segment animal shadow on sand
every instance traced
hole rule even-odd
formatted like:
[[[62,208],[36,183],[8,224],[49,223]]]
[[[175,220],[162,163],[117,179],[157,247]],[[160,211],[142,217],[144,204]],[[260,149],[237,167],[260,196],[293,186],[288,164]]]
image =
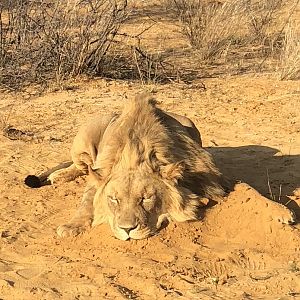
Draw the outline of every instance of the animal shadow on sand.
[[[258,191],[264,196],[268,198],[286,205],[296,213],[299,220],[300,218],[300,204],[286,196],[293,195],[294,190],[300,187],[300,155],[282,155],[279,150],[265,146],[253,145],[237,147],[222,147],[206,148],[206,150],[212,154],[218,167],[228,181],[229,185],[229,189],[232,189],[234,183],[239,181],[247,183]]]

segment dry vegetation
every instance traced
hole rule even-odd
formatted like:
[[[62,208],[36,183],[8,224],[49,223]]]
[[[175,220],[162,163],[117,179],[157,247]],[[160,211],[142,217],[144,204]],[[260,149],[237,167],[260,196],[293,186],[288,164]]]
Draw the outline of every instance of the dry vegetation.
[[[228,1],[223,4],[217,1],[209,2],[198,0],[191,1],[187,0],[171,0],[169,4],[172,7],[172,1],[183,24],[183,29],[189,40],[192,46],[198,50],[199,58],[202,60],[210,60],[225,53],[228,48],[234,43],[237,37],[236,34],[241,25],[241,19],[246,11],[245,3],[239,0]]]
[[[1,84],[13,88],[17,88],[29,83],[44,83],[51,79],[59,83],[63,80],[83,73],[94,74],[101,73],[102,61],[120,25],[125,19],[126,2],[119,3],[115,1],[101,0],[89,0],[85,1],[77,0],[64,1],[60,0],[47,1],[37,0],[32,1],[20,0],[9,0],[0,6],[0,76]]]
[[[283,49],[281,55],[281,68],[280,77],[282,80],[287,79],[300,79],[300,25],[296,26],[295,24],[289,23],[285,30],[284,42]]]
[[[33,83],[46,86],[50,81],[60,85],[62,81],[83,74],[109,76],[114,78],[139,79],[142,84],[177,80],[181,75],[179,71],[182,67],[174,56],[175,63],[167,63],[162,53],[150,51],[139,43],[124,50],[124,45],[115,39],[128,14],[127,1],[89,0],[84,1],[76,0],[63,1],[61,0],[35,1],[23,0],[5,0],[0,5],[0,85],[14,90]],[[278,70],[280,79],[299,79],[299,27],[296,22],[292,22],[294,12],[299,4],[299,0],[274,0],[258,1],[234,0],[228,1],[176,0],[166,0],[163,4],[168,12],[180,20],[181,30],[189,40],[199,64],[207,66],[218,64],[234,65],[235,73],[243,73],[247,68],[257,72],[265,70],[274,72]],[[116,53],[110,49],[113,42],[122,50]],[[195,72],[202,73],[195,67]]]
[[[297,41],[294,41],[295,37],[296,25],[287,27],[293,17],[295,11],[299,4],[298,0],[294,1],[274,0],[259,1],[253,0],[249,1],[241,0],[235,0],[222,2],[216,1],[186,0],[167,0],[166,5],[174,9],[182,23],[183,32],[188,38],[192,46],[197,49],[199,59],[203,62],[210,63],[219,59],[226,60],[234,59],[237,60],[252,58],[257,61],[258,58],[262,58],[264,62],[271,58],[276,60],[278,65],[279,57],[284,57],[281,61],[281,67],[285,70],[287,67],[294,74],[298,72],[293,69],[300,69],[295,58],[297,55]],[[281,76],[282,79],[294,79],[295,77],[287,72],[286,76]]]

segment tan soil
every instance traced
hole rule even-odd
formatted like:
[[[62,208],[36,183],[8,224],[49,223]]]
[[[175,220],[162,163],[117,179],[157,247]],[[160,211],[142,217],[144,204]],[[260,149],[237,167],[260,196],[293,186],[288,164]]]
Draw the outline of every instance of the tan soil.
[[[38,189],[31,189],[22,184],[25,176],[43,171],[69,158],[69,148],[78,127],[86,118],[94,113],[119,109],[125,101],[143,88],[139,83],[98,80],[74,83],[76,89],[61,92],[49,93],[43,96],[29,99],[1,93],[0,116],[15,128],[33,134],[15,141],[0,135],[0,199],[0,299],[290,299],[300,298],[300,225],[288,226],[277,221],[278,209],[263,196],[276,200],[292,208],[300,220],[300,93],[299,82],[282,81],[266,76],[246,75],[203,80],[207,90],[198,88],[197,82],[189,85],[165,84],[146,87],[156,91],[162,108],[178,113],[184,114],[193,119],[202,134],[204,145],[213,154],[220,169],[230,180],[248,183],[260,193],[244,184],[238,184],[223,203],[207,209],[203,220],[191,223],[171,224],[157,235],[146,240],[121,242],[113,237],[109,228],[105,225],[94,228],[76,238],[59,239],[55,233],[56,227],[66,221],[76,209],[84,188],[84,178],[55,187],[49,186]]]

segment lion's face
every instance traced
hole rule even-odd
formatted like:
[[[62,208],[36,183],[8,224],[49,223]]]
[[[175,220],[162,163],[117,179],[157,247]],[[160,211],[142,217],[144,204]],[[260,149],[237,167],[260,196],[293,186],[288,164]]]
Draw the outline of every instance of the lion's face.
[[[104,206],[107,219],[115,236],[122,240],[126,240],[130,238],[135,239],[142,239],[154,234],[160,227],[166,216],[165,214],[166,210],[163,199],[164,192],[164,188],[161,181],[158,176],[154,174],[136,171],[132,171],[128,173],[120,175],[113,175],[101,190],[96,195],[97,201],[101,204],[102,210]]]

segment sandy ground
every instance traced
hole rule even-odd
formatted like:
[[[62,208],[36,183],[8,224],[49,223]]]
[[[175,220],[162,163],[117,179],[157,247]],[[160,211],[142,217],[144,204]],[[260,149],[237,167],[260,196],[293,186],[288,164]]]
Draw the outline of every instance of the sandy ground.
[[[203,220],[190,223],[171,224],[157,235],[146,240],[125,242],[114,239],[108,226],[99,226],[75,238],[59,239],[55,232],[57,226],[63,223],[72,215],[79,203],[84,187],[84,178],[55,187],[49,186],[38,189],[30,189],[23,184],[25,176],[41,172],[69,158],[69,148],[78,127],[89,116],[95,113],[118,110],[127,99],[143,89],[139,83],[105,80],[75,82],[72,89],[29,99],[2,93],[0,107],[1,118],[8,124],[26,133],[15,141],[0,135],[0,250],[0,299],[206,299],[300,299],[300,225],[285,225],[278,222],[281,212],[265,196],[290,207],[300,220],[300,113],[300,93],[299,82],[279,81],[269,76],[243,75],[202,80],[207,90],[200,89],[198,83],[154,85],[145,87],[155,91],[161,107],[167,110],[186,115],[194,120],[202,135],[204,145],[213,155],[219,168],[233,182],[245,182],[254,188],[238,183],[224,202],[207,210]]]

